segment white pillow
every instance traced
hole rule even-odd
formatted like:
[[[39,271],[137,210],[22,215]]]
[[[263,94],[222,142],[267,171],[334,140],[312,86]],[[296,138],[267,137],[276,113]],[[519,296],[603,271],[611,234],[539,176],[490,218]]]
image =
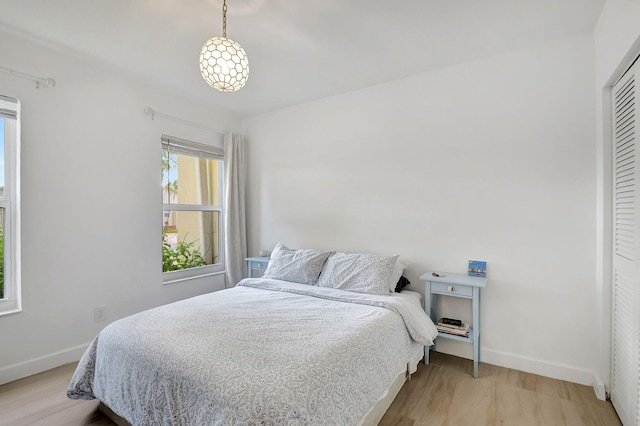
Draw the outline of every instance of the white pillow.
[[[317,284],[320,273],[325,262],[331,253],[330,251],[321,251],[306,249],[302,249],[296,250],[288,248],[279,242],[273,251],[263,278],[275,279],[303,284],[313,285]]]
[[[404,271],[409,264],[402,261],[398,258],[394,267],[393,273],[389,281],[389,288],[391,293],[395,292],[396,287],[400,278],[404,272]]]
[[[350,254],[334,252],[328,258],[321,272],[318,287],[328,287],[356,292],[383,295],[389,295],[389,284],[398,256],[388,256],[369,254]]]

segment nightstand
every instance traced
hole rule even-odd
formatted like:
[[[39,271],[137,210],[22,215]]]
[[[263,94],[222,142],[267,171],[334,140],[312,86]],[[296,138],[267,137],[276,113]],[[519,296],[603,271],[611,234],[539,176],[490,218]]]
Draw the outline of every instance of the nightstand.
[[[439,296],[446,296],[471,299],[472,303],[472,324],[469,333],[469,337],[457,336],[445,333],[439,332],[437,338],[442,338],[465,342],[473,344],[474,377],[478,378],[478,364],[480,360],[480,297],[481,289],[486,287],[487,282],[487,278],[475,277],[459,274],[443,273],[444,276],[433,276],[431,271],[421,275],[419,279],[425,281],[426,286],[425,291],[425,311],[435,324],[438,320],[437,315],[437,305]],[[425,364],[429,363],[429,347],[425,347]],[[431,350],[436,350],[435,340]]]
[[[270,257],[250,257],[245,259],[248,264],[248,277],[251,278],[253,277],[253,271],[256,270],[262,271],[264,272],[267,268],[269,261]]]

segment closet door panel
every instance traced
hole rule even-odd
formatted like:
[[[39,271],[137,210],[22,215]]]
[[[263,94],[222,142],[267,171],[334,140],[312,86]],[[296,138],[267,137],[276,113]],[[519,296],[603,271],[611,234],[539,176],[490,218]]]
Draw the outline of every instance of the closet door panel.
[[[611,400],[623,424],[628,425],[638,425],[640,406],[639,402],[640,392],[640,278],[638,263],[640,258],[639,219],[640,174],[638,170],[638,99],[637,80],[639,64],[635,64],[613,88],[613,210],[613,222],[612,331]]]

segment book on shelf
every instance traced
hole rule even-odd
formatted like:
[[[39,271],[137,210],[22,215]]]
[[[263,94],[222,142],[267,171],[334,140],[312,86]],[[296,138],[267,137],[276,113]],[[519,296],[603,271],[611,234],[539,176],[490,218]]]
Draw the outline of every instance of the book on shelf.
[[[440,332],[453,335],[465,337],[469,337],[470,325],[466,323],[462,323],[462,325],[454,325],[447,322],[443,322],[441,318],[436,324],[436,327],[439,333]]]

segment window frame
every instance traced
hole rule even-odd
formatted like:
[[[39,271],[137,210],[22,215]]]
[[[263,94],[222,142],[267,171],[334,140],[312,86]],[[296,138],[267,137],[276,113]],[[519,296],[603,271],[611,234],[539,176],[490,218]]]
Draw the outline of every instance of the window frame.
[[[4,230],[3,240],[4,248],[4,298],[0,300],[0,315],[6,315],[22,311],[21,294],[21,246],[20,203],[20,163],[21,141],[21,102],[17,99],[0,95],[0,115],[4,120],[4,148],[5,178],[4,197],[0,198],[0,208],[4,208],[4,216],[3,220]]]
[[[191,141],[167,135],[162,135],[161,156],[165,150],[183,155],[187,155],[196,158],[204,158],[218,162],[218,196],[219,204],[215,205],[207,204],[180,204],[162,203],[163,216],[165,211],[214,212],[218,212],[218,260],[215,264],[172,271],[162,272],[163,284],[170,284],[203,277],[225,273],[225,250],[224,243],[225,239],[224,228],[224,152],[222,148]]]

